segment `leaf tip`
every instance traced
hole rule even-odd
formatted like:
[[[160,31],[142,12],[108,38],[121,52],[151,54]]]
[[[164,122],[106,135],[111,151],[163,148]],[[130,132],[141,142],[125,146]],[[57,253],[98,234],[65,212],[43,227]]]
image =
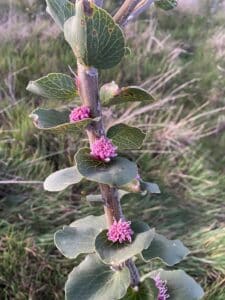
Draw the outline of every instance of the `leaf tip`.
[[[29,81],[26,87],[27,92],[28,91],[32,91],[30,89],[33,84],[33,81]]]
[[[38,127],[39,116],[34,112],[32,112],[29,116],[33,122],[36,127]]]

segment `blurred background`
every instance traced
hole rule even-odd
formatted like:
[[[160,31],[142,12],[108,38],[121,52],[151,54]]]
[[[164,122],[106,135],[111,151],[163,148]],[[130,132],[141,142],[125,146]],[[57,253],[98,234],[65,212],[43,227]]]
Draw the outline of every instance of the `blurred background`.
[[[215,0],[178,0],[179,4],[177,10],[166,12],[153,9],[141,17],[139,21],[128,26],[126,33],[131,50],[131,55],[126,57],[119,66],[111,70],[101,72],[100,79],[101,84],[114,80],[121,86],[132,85],[139,85],[153,93],[157,100],[154,104],[134,105],[104,112],[110,117],[111,124],[119,120],[133,124],[147,131],[148,135],[142,150],[126,154],[142,166],[141,177],[159,183],[162,195],[153,197],[132,195],[123,204],[126,215],[131,219],[141,218],[169,238],[179,238],[192,250],[192,254],[179,266],[197,279],[204,287],[207,300],[225,300],[225,294],[225,163],[225,114],[225,1]],[[59,228],[87,214],[102,214],[102,208],[89,206],[83,195],[96,189],[95,185],[80,185],[55,194],[43,192],[42,183],[46,176],[57,169],[73,165],[73,155],[81,145],[87,142],[83,136],[63,136],[43,133],[34,128],[29,115],[37,106],[48,107],[64,107],[67,103],[45,100],[26,92],[26,86],[29,80],[36,79],[51,72],[62,72],[70,74],[69,66],[75,70],[76,63],[69,47],[64,41],[62,34],[46,13],[44,1],[26,0],[0,0],[0,223],[0,300],[47,299],[64,299],[63,287],[67,276],[76,262],[65,259],[55,248],[53,242],[53,233]],[[159,261],[147,266],[138,262],[142,273],[160,265]],[[120,1],[105,1],[108,10],[112,12]]]

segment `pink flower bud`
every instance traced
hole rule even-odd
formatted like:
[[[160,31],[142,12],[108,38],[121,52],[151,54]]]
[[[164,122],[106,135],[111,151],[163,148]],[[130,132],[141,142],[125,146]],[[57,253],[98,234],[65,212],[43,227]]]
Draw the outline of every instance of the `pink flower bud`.
[[[117,156],[116,149],[117,151],[117,147],[113,145],[111,141],[107,138],[103,136],[102,136],[93,143],[91,147],[91,155],[96,159],[101,160],[107,162],[109,162],[111,158],[115,157]]]
[[[130,224],[132,223],[128,221],[124,221],[121,219],[117,222],[118,221],[114,221],[114,222],[109,229],[107,234],[108,240],[112,241],[113,243],[117,242],[121,243],[126,242],[131,242],[132,240],[133,231],[132,230]]]
[[[70,122],[70,123],[74,123],[78,121],[80,121],[87,118],[90,118],[90,108],[86,106],[79,106],[81,107],[77,107],[72,110],[69,116]]]
[[[169,298],[170,297],[168,293],[168,290],[166,285],[166,281],[164,281],[161,279],[159,273],[154,279],[156,287],[157,287],[159,291],[157,300],[165,300]]]

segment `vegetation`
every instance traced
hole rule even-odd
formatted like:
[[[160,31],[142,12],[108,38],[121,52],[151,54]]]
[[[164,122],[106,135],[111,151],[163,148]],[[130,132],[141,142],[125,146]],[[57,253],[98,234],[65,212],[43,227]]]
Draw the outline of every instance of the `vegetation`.
[[[179,12],[165,13],[157,11],[150,17],[146,15],[141,22],[130,25],[127,30],[132,50],[131,56],[123,61],[111,75],[107,70],[101,73],[101,82],[105,83],[115,78],[114,74],[119,74],[117,80],[125,85],[137,82],[153,93],[158,100],[156,104],[148,106],[130,106],[128,114],[125,109],[112,111],[111,125],[118,122],[117,116],[122,114],[120,120],[128,120],[132,126],[131,116],[136,114],[139,127],[149,131],[143,150],[130,155],[139,163],[145,166],[142,177],[157,180],[163,194],[154,198],[133,196],[129,203],[124,203],[126,215],[130,218],[136,214],[168,236],[181,239],[193,252],[186,261],[182,263],[182,268],[201,282],[205,289],[207,300],[223,300],[225,294],[224,277],[225,273],[224,262],[225,239],[224,222],[224,140],[224,33],[224,20],[218,15],[209,16],[187,15]],[[42,182],[48,174],[60,167],[69,166],[79,145],[74,148],[74,141],[66,135],[56,139],[52,134],[44,135],[35,129],[27,113],[37,107],[40,102],[39,97],[32,97],[24,90],[30,78],[35,79],[52,71],[70,73],[68,65],[74,70],[73,56],[56,27],[51,23],[44,13],[44,5],[14,0],[9,11],[8,1],[0,3],[1,21],[0,30],[3,41],[0,46],[0,73],[2,79],[0,85],[0,123],[1,127],[0,160],[0,216],[1,220],[0,227],[0,299],[38,299],[46,297],[50,299],[63,299],[63,288],[67,273],[72,269],[73,265],[62,257],[53,246],[53,231],[94,210],[100,214],[101,207],[90,207],[83,196],[87,193],[95,190],[95,186],[83,185],[55,194],[45,193],[42,188]],[[53,103],[45,102],[45,107],[53,107]],[[145,265],[140,265],[141,271],[147,271]],[[21,181],[29,181],[29,185],[23,185]],[[130,70],[125,72],[128,62]],[[81,144],[85,145],[86,141],[82,139]],[[62,100],[59,105],[65,106]]]

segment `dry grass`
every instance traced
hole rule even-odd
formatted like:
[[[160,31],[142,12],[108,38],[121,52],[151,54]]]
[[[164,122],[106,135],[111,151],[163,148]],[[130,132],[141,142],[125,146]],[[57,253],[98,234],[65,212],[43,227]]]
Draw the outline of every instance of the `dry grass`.
[[[212,36],[209,40],[209,46],[212,47],[213,50],[217,60],[220,60],[225,58],[225,31],[224,27],[219,27],[221,28],[217,28],[213,33]]]
[[[53,23],[49,25],[49,20],[45,20],[42,16],[38,15],[33,18],[29,20],[26,14],[21,14],[19,15],[15,12],[10,12],[7,17],[3,18],[3,19],[0,23],[0,34],[2,42],[18,41],[27,40],[33,36],[39,36],[41,42],[50,38],[57,38],[60,32],[59,28]]]

